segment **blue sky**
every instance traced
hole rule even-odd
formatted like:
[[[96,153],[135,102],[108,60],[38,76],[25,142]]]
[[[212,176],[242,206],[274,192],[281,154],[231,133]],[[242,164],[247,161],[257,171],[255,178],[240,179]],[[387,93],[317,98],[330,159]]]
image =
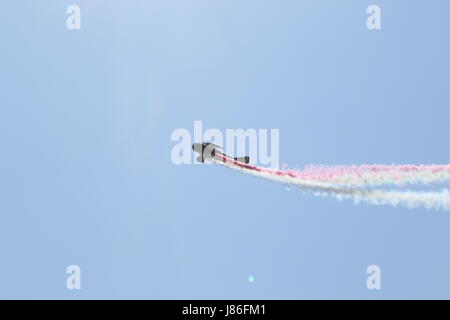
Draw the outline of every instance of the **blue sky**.
[[[445,1],[322,0],[310,1],[209,1],[99,1],[15,1],[2,1],[0,34],[2,39],[0,109],[1,172],[0,231],[0,298],[49,298],[68,299],[119,298],[158,299],[202,298],[267,299],[342,298],[374,299],[411,298],[450,298],[450,259],[448,253],[450,215],[445,212],[363,205],[317,197],[216,166],[175,165],[170,161],[171,133],[178,128],[193,130],[193,120],[202,120],[205,128],[233,128],[280,129],[280,162],[295,168],[310,164],[414,163],[418,164],[449,163],[449,55],[447,14],[450,4]],[[371,31],[366,28],[366,8],[373,3],[382,7],[382,30]],[[378,264],[382,271],[382,290],[366,289],[366,266]],[[81,7],[81,30],[66,29],[66,8],[73,3]],[[66,267],[73,264],[81,266],[81,290],[66,289]]]

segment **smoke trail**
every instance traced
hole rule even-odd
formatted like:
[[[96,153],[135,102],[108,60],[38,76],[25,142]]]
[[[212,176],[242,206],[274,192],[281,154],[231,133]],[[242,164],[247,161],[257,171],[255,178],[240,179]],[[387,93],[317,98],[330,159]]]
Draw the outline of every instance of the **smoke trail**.
[[[312,191],[317,195],[330,195],[340,200],[345,199],[353,199],[355,203],[362,202],[379,205],[404,206],[408,208],[423,207],[440,210],[450,210],[450,195],[447,189],[437,192],[397,191],[393,190],[371,189],[366,188],[376,185],[389,184],[398,185],[408,183],[416,183],[425,184],[449,179],[450,166],[384,166],[376,165],[372,166],[332,167],[309,167],[303,171],[275,170],[244,164],[221,154],[212,159],[216,163],[249,174],[266,179],[300,187]]]
[[[450,181],[450,165],[364,165],[360,166],[308,166],[302,171],[293,171],[295,175],[302,179],[324,181],[329,181],[338,184],[357,187],[362,186],[393,185],[399,186],[409,184],[427,184],[447,182]]]

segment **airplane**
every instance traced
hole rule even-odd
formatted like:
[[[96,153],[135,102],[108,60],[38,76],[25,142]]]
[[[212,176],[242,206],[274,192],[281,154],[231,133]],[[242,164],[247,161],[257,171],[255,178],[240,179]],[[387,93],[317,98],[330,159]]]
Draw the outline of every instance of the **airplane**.
[[[205,143],[192,143],[192,150],[200,154],[197,158],[197,161],[202,163],[206,160],[204,159],[209,160],[215,158],[223,159],[225,162],[227,158],[246,164],[249,164],[250,158],[247,156],[230,158],[225,154],[216,149],[222,149],[221,147],[212,143],[207,142]]]

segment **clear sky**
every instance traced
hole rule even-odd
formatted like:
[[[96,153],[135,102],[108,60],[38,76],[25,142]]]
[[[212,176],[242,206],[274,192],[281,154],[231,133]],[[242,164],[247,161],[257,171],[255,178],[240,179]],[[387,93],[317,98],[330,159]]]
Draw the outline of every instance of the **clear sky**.
[[[231,128],[280,129],[280,162],[300,168],[308,164],[343,164],[384,163],[446,164],[450,162],[449,89],[449,1],[323,0],[212,0],[117,1],[83,0],[4,0],[0,12],[1,64],[0,117],[0,298],[57,298],[61,299],[120,298],[159,299],[183,298],[288,299],[319,298],[450,298],[450,212],[375,206],[323,198],[212,165],[174,165],[171,161],[171,133],[179,127],[193,131],[193,120],[202,120],[205,128]],[[382,7],[382,29],[371,31],[366,28],[366,8],[373,3]],[[381,291],[366,289],[366,268],[373,263],[381,268]],[[81,30],[66,29],[66,8],[73,3],[81,8]],[[81,267],[81,290],[66,289],[66,267],[75,264]]]

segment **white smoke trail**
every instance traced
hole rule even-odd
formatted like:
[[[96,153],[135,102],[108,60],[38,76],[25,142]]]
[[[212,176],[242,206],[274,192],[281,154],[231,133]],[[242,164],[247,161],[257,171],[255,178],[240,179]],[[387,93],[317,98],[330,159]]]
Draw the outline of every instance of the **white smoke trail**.
[[[232,162],[227,162],[217,159],[213,159],[214,163],[265,179],[280,182],[284,184],[294,185],[306,189],[313,191],[315,195],[330,195],[340,200],[345,199],[353,199],[355,203],[364,202],[371,204],[380,205],[404,206],[408,208],[424,207],[428,209],[446,210],[450,210],[450,196],[449,192],[446,188],[440,192],[393,191],[377,189],[369,189],[347,188],[330,183],[318,181],[304,180],[286,175],[278,175],[269,171],[260,171],[240,166]]]
[[[423,206],[428,209],[445,210],[450,210],[450,196],[449,192],[446,188],[440,192],[424,192],[402,191],[369,190],[365,190],[361,191],[354,188],[350,194],[333,193],[332,195],[339,199],[347,197],[353,199],[355,203],[362,202],[379,205],[404,206],[411,209]]]

